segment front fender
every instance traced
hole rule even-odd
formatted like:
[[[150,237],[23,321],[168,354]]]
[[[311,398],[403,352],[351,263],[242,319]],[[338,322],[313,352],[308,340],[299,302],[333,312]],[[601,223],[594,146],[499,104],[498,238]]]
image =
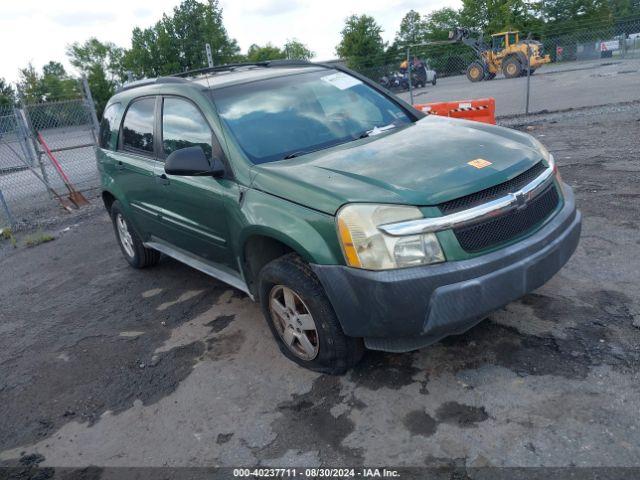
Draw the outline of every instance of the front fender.
[[[244,246],[249,238],[256,235],[270,237],[288,246],[310,263],[335,265],[344,263],[341,249],[338,242],[334,217],[328,214],[320,212],[272,195],[256,190],[247,190],[241,206],[241,224],[237,230],[237,240],[233,243],[239,246],[239,256],[244,262]]]

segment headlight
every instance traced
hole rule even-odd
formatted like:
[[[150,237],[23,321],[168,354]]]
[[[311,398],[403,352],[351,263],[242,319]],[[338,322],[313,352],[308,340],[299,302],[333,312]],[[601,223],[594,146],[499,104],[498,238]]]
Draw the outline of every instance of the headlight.
[[[431,233],[427,234],[404,236],[389,236],[377,228],[382,225],[404,221],[423,218],[419,208],[407,206],[364,204],[350,204],[341,208],[337,215],[337,222],[338,234],[346,261],[349,266],[365,269],[380,270],[430,264],[444,261],[444,255],[435,234]]]
[[[540,152],[544,159],[547,163],[553,170],[558,182],[562,187],[562,180],[556,163],[554,157],[548,150],[539,140],[532,136],[531,137],[535,148]]]
[[[529,137],[531,138],[533,145],[533,147],[538,150],[543,157],[545,161],[551,165],[553,161],[553,157],[552,156],[546,147],[536,138],[532,136]]]

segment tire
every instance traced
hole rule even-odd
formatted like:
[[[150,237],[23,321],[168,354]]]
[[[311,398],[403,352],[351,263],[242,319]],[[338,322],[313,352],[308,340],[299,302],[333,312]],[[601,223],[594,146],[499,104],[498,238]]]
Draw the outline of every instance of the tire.
[[[433,86],[436,86],[437,81],[437,77],[438,76],[434,75],[432,82],[431,82]]]
[[[525,65],[523,64],[522,72],[521,76],[523,77],[527,77],[527,69]],[[530,75],[533,75],[536,69],[534,68],[530,68]]]
[[[516,78],[522,75],[523,69],[521,62],[515,57],[511,57],[506,60],[503,64],[503,69],[502,67],[503,75],[507,78]]]
[[[321,284],[309,266],[296,254],[287,254],[272,261],[263,267],[259,275],[259,298],[263,312],[272,333],[282,353],[288,358],[302,367],[318,372],[335,375],[343,374],[360,361],[364,352],[364,345],[362,339],[345,336],[333,308],[327,297]],[[287,304],[287,296],[293,293],[293,304]],[[304,324],[299,320],[305,315]],[[316,329],[304,328],[305,325]],[[275,312],[283,312],[282,316]],[[284,318],[289,314],[289,319]]]
[[[481,62],[475,61],[470,64],[467,68],[466,73],[468,79],[472,82],[478,82],[483,81],[485,69]]]
[[[160,259],[160,252],[145,247],[123,212],[121,205],[119,201],[115,201],[111,206],[110,213],[117,241],[125,258],[130,265],[135,268],[144,268],[156,265]]]

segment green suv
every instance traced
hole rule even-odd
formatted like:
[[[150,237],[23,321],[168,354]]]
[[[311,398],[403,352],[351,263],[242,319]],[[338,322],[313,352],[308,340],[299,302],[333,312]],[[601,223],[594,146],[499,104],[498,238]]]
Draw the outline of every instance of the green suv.
[[[571,189],[561,181],[551,154],[530,135],[500,127],[422,114],[366,78],[339,66],[280,61],[226,66],[127,84],[109,101],[102,120],[97,158],[105,205],[110,214],[122,252],[130,265],[139,268],[155,265],[163,253],[245,292],[260,304],[273,335],[285,356],[308,368],[329,373],[343,373],[360,359],[365,348],[396,352],[414,350],[470,328],[490,312],[544,284],[567,262],[579,242],[581,222]]]

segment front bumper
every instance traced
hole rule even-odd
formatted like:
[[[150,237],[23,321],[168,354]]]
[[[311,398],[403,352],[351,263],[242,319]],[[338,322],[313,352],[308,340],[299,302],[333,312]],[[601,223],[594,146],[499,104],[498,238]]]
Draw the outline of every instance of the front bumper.
[[[467,260],[451,262],[428,266],[382,271],[371,271],[335,265],[312,265],[332,304],[345,333],[350,336],[364,338],[367,348],[395,352],[409,351],[431,344],[448,335],[460,334],[472,327],[489,313],[530,292],[547,282],[568,260],[575,250],[579,241],[581,228],[581,214],[576,209],[572,190],[564,184],[564,204],[562,209],[534,234],[514,244],[496,251]]]

